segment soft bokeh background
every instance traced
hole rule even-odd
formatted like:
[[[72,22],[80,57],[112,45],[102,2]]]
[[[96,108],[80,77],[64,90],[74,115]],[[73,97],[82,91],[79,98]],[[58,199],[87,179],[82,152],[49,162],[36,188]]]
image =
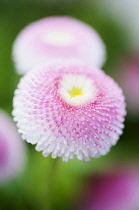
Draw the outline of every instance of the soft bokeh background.
[[[79,19],[94,27],[98,32],[106,44],[107,52],[107,60],[103,68],[106,72],[118,81],[120,76],[119,69],[122,70],[119,66],[122,61],[124,61],[125,57],[128,53],[138,54],[139,48],[139,33],[138,20],[139,2],[128,0],[120,0],[116,1],[110,0],[41,0],[3,0],[5,1],[0,0],[0,108],[1,108],[11,115],[12,109],[12,102],[14,91],[19,81],[20,77],[16,75],[11,56],[12,46],[14,40],[21,29],[31,22],[47,16],[62,15],[71,16]],[[75,204],[78,199],[81,190],[86,179],[94,174],[105,172],[116,165],[126,162],[126,164],[133,162],[135,162],[137,166],[139,162],[139,134],[138,130],[139,126],[139,114],[133,113],[127,105],[128,114],[126,118],[124,133],[121,137],[117,145],[112,148],[108,155],[95,159],[92,158],[91,162],[87,163],[82,162],[75,159],[65,163],[59,160],[57,171],[55,173],[55,182],[52,201],[53,203],[53,209],[73,209]],[[7,182],[0,186],[0,209],[18,209],[22,210],[27,209],[31,210],[46,209],[47,198],[48,180],[50,177],[50,171],[53,161],[51,157],[45,158],[39,153],[35,151],[34,146],[27,144],[27,164],[22,174],[13,180]],[[129,89],[132,84],[129,83]]]

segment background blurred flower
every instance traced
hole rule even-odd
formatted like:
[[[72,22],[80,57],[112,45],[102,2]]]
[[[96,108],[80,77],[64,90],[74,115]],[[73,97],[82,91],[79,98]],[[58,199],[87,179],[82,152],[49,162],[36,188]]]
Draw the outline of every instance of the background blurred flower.
[[[79,209],[84,210],[135,210],[139,209],[139,177],[139,169],[135,166],[129,165],[131,166],[123,165],[125,166],[121,166],[117,167],[113,170],[108,171],[104,173],[98,174],[90,179],[85,187],[82,199],[79,200],[81,204]]]
[[[13,115],[19,129],[19,132],[22,133],[22,138],[33,144],[37,144],[36,149],[40,151],[43,150],[43,155],[46,156],[52,153],[52,157],[55,158],[59,155],[65,161],[73,158],[75,153],[79,160],[89,161],[91,157],[97,157],[101,155],[104,155],[109,151],[110,147],[116,143],[122,133],[123,124],[125,113],[125,108],[124,97],[120,88],[113,80],[102,71],[85,65],[69,64],[59,64],[61,63],[48,66],[41,67],[29,72],[21,81],[18,86],[18,88],[15,92],[14,103],[14,108]]]
[[[2,183],[18,175],[18,174],[22,169],[24,165],[25,161],[25,147],[24,143],[20,140],[20,137],[14,124],[7,114],[2,111],[0,111],[0,183]]]
[[[105,48],[103,43],[101,39],[94,29],[88,25],[78,20],[68,17],[62,17],[53,17],[45,18],[31,24],[22,31],[17,38],[14,43],[13,50],[13,58],[19,74],[24,74],[33,67],[37,67],[35,66],[42,63],[46,64],[54,60],[63,59],[69,60],[72,59],[72,60],[76,59],[98,67],[101,67],[105,59]]]
[[[117,73],[116,71],[117,77],[117,79],[122,87],[126,97],[126,102],[127,100],[128,107],[132,112],[139,113],[139,54],[131,53],[133,54],[128,54],[128,55],[124,57],[121,63],[117,68]]]

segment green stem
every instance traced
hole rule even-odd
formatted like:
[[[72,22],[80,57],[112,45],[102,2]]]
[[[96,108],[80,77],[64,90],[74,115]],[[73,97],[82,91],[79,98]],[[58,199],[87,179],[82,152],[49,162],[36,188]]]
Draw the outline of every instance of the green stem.
[[[59,158],[55,158],[57,159],[52,159],[52,162],[50,166],[51,167],[49,172],[47,186],[47,194],[45,198],[45,201],[43,202],[47,201],[45,210],[53,210],[53,198],[55,189],[57,174],[58,164]]]

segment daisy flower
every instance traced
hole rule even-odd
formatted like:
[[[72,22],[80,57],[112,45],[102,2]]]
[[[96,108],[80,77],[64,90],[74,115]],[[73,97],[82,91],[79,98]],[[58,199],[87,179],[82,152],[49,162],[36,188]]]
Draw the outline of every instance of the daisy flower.
[[[139,209],[139,201],[138,197],[139,193],[139,171],[138,167],[130,165],[130,167],[128,162],[128,166],[117,167],[112,171],[106,172],[102,174],[97,174],[97,176],[92,177],[92,179],[88,181],[87,186],[86,184],[85,189],[83,189],[84,194],[85,195],[80,198],[80,202],[81,206],[80,205],[79,209],[84,210],[118,210],[116,209],[123,210],[135,210]]]
[[[43,155],[46,156],[52,153],[52,158],[61,157],[65,161],[73,158],[75,153],[79,160],[89,161],[91,157],[99,157],[100,155],[104,155],[109,151],[110,147],[116,143],[122,133],[124,117],[125,115],[125,106],[124,97],[120,88],[113,80],[102,71],[86,65],[56,63],[50,65],[40,67],[27,73],[21,80],[15,93],[13,105],[14,105],[13,115],[23,139],[24,139],[33,144],[37,144],[36,150],[43,151]]]
[[[20,136],[17,131],[16,127],[12,121],[7,114],[0,110],[0,184],[13,178],[19,174],[23,167],[25,162],[25,147],[24,143],[20,140]]]
[[[79,60],[97,67],[101,67],[105,59],[105,47],[101,39],[95,30],[88,25],[80,21],[73,18],[67,17],[62,17],[50,17],[42,19],[31,24],[22,30],[15,41],[13,47],[13,58],[15,62],[16,67],[19,74],[24,74],[32,68],[44,63],[49,63],[56,60]]]

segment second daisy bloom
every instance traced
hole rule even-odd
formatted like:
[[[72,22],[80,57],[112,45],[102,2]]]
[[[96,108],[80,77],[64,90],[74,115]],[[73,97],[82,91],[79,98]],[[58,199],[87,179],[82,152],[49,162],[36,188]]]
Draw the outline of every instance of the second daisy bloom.
[[[68,17],[62,17],[51,17],[40,20],[33,23],[28,26],[21,32],[17,38],[14,43],[13,50],[13,58],[15,62],[16,67],[19,74],[24,74],[32,68],[44,63],[47,64],[56,60],[62,59],[65,60],[78,60],[94,66],[101,67],[105,59],[105,47],[102,40],[93,28],[82,22],[78,20]]]
[[[14,102],[14,108],[13,115],[23,139],[24,139],[33,144],[37,144],[36,149],[43,152],[43,155],[46,156],[52,153],[52,157],[56,158],[57,156],[62,157],[64,161],[74,157],[75,153],[80,161],[81,160],[89,161],[91,157],[97,157],[105,154],[109,151],[110,147],[116,143],[122,132],[125,113],[125,106],[124,97],[120,88],[110,77],[105,75],[101,70],[97,70],[92,67],[83,65],[69,64],[52,64],[54,65],[40,67],[35,70],[30,72],[22,78],[15,93]]]

